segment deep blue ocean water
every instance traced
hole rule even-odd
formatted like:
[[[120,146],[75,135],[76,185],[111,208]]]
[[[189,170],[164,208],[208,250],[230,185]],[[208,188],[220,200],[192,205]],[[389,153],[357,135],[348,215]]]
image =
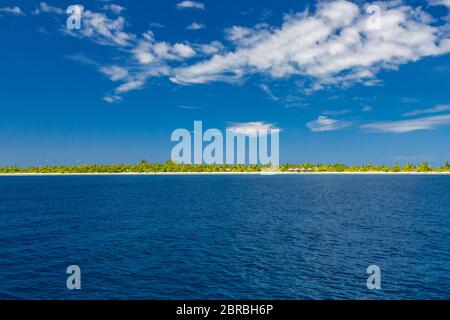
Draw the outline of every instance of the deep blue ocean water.
[[[0,177],[0,299],[20,299],[450,299],[450,176],[322,176],[302,175],[298,176],[106,176]],[[81,291],[71,291],[66,288],[66,267],[73,264],[81,267]],[[381,268],[381,290],[368,290],[366,268],[374,264]]]

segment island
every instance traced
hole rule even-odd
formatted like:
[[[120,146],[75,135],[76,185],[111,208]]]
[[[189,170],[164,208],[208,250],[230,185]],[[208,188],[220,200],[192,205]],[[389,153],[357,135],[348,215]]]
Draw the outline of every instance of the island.
[[[314,164],[310,163],[298,164],[291,164],[287,163],[278,166],[238,164],[233,165],[229,164],[179,164],[172,161],[167,161],[163,163],[150,163],[143,159],[140,163],[134,164],[98,164],[35,166],[26,167],[12,166],[8,166],[0,167],[0,175],[21,175],[44,174],[172,174],[211,174],[215,173],[222,174],[268,174],[273,173],[286,174],[347,173],[373,174],[380,173],[400,173],[412,174],[424,173],[435,174],[439,173],[446,174],[450,174],[450,163],[446,162],[438,167],[434,167],[425,162],[418,164],[375,165],[370,163],[366,165],[324,164]]]

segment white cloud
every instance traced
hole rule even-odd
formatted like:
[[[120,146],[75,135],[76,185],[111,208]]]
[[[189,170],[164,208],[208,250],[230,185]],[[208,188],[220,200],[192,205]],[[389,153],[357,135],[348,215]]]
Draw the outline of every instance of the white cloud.
[[[84,54],[80,53],[75,53],[77,54],[67,55],[66,58],[77,62],[78,62],[82,64],[89,65],[95,65],[99,64],[95,61],[85,56]]]
[[[132,51],[137,61],[141,64],[147,65],[150,64],[160,64],[166,61],[179,61],[193,57],[196,53],[195,49],[190,46],[189,44],[177,43],[173,45],[165,42],[159,42],[155,40],[152,32],[149,31],[143,34],[143,39],[139,40],[135,45]]]
[[[178,43],[173,46],[173,51],[180,57],[185,58],[189,58],[194,56],[195,54],[195,50],[188,45],[180,43]]]
[[[225,49],[222,43],[218,41],[213,41],[212,43],[206,44],[197,45],[196,48],[197,50],[206,55],[212,55],[217,54],[225,50]]]
[[[350,109],[343,109],[341,110],[327,110],[321,113],[324,115],[329,116],[334,116],[346,114],[350,113],[353,111]]]
[[[434,107],[425,109],[420,109],[405,113],[405,114],[402,115],[406,117],[421,115],[424,114],[441,113],[439,112],[449,111],[450,109],[450,104],[446,104],[448,105],[438,105]]]
[[[177,6],[178,9],[187,9],[187,8],[203,10],[205,9],[205,5],[203,3],[196,1],[183,1],[177,4]]]
[[[227,30],[227,38],[237,46],[234,51],[214,56],[210,59],[190,66],[178,68],[171,80],[180,84],[205,83],[213,81],[236,81],[249,74],[260,73],[276,78],[282,78],[295,75],[304,77],[312,82],[311,89],[316,90],[332,85],[345,86],[356,83],[371,85],[377,85],[376,74],[383,69],[394,69],[405,63],[417,61],[424,57],[440,55],[450,51],[450,39],[440,26],[431,26],[432,18],[420,8],[414,8],[396,1],[378,3],[382,8],[381,20],[382,28],[377,30],[367,28],[367,16],[364,9],[348,1],[336,1],[332,2],[320,2],[314,14],[305,12],[287,16],[281,28],[275,28],[265,25],[258,25],[253,28],[247,28],[236,26]]]
[[[205,28],[205,25],[195,22],[193,22],[193,23],[187,26],[186,29],[189,30],[200,30]]]
[[[258,40],[254,38],[259,34],[255,34],[252,29],[244,27],[238,26],[234,26],[230,28],[225,30],[227,40],[228,40],[237,44],[244,45],[249,45],[257,41]],[[259,35],[259,39],[263,38]]]
[[[271,99],[274,101],[278,101],[280,99],[274,95],[272,91],[269,87],[269,86],[265,84],[261,84],[260,86],[261,90],[263,90],[270,98]]]
[[[67,57],[81,63],[95,66],[97,70],[108,77],[111,81],[120,82],[112,94],[106,94],[103,100],[110,103],[122,101],[121,95],[130,91],[143,88],[147,80],[152,77],[170,76],[172,67],[167,63],[171,61],[179,62],[185,59],[192,57],[196,54],[195,50],[188,45],[180,43],[174,45],[164,42],[157,42],[154,38],[153,32],[149,31],[144,33],[139,37],[136,35],[125,31],[126,22],[123,17],[110,18],[103,13],[93,12],[88,10],[83,12],[82,28],[75,31],[65,29],[67,28],[60,29],[64,34],[80,38],[86,38],[98,44],[113,47],[119,49],[122,54],[129,54],[133,59],[129,59],[129,57],[121,57],[124,62],[122,66],[117,65],[117,62],[112,65],[104,65],[91,60],[83,55],[78,54]],[[50,7],[46,3],[42,3],[35,13],[47,12],[57,14],[62,10],[55,7]],[[107,7],[113,10],[119,11],[119,9],[114,7]]]
[[[239,134],[249,136],[255,136],[268,135],[272,131],[278,131],[278,132],[282,131],[273,124],[262,122],[250,122],[242,123],[232,122],[228,125],[227,129],[235,133],[235,134]]]
[[[122,97],[121,96],[113,95],[107,95],[103,97],[103,99],[104,101],[112,104],[113,103],[118,103],[122,101]]]
[[[370,106],[367,105],[362,108],[362,112],[370,112],[374,109]]]
[[[150,24],[149,22],[149,27],[156,28],[165,28],[165,25],[162,24],[157,22],[151,22]]]
[[[154,59],[154,56],[150,53],[142,51],[136,51],[135,56],[136,54],[136,57],[141,64],[147,64],[151,63]]]
[[[9,14],[18,15],[24,15],[24,12],[17,6],[13,6],[15,7],[6,7],[0,8],[0,12],[1,12]]]
[[[446,6],[450,8],[450,0],[430,0],[428,1],[430,5],[434,6],[441,5]]]
[[[134,51],[135,58],[137,59],[140,64],[148,64],[152,62],[155,58],[153,54],[148,51],[142,46],[137,48]]]
[[[125,8],[125,7],[115,4],[108,4],[103,6],[103,9],[106,10],[113,12],[113,13],[118,15],[119,14],[126,9]]]
[[[438,116],[434,116],[428,117],[409,120],[405,120],[384,122],[376,122],[367,124],[362,126],[363,128],[371,130],[378,132],[403,133],[421,130],[427,130],[434,129],[437,127],[446,125],[450,124],[450,115],[442,115]]]
[[[172,46],[169,44],[165,42],[157,42],[152,44],[151,44],[148,50],[152,50],[155,56],[159,57],[161,59],[169,60],[173,60],[177,59],[177,58],[172,51]]]
[[[119,83],[113,94],[117,96],[129,91],[142,88],[150,77],[168,77],[174,82],[183,84],[204,83],[215,81],[238,82],[255,73],[260,73],[276,79],[296,76],[303,89],[316,90],[332,85],[345,86],[358,82],[367,85],[375,85],[378,81],[376,74],[383,69],[394,69],[405,63],[417,61],[425,57],[439,55],[450,51],[450,43],[448,25],[435,24],[430,16],[422,9],[405,5],[398,1],[382,2],[382,28],[378,30],[368,30],[366,24],[367,17],[363,8],[346,1],[339,0],[332,2],[319,2],[315,10],[285,16],[283,24],[278,27],[260,23],[252,28],[235,26],[226,30],[226,37],[230,42],[228,51],[220,41],[203,44],[190,43],[186,41],[174,44],[164,41],[157,41],[151,31],[137,35],[126,30],[127,24],[123,16],[116,15],[112,19],[103,12],[84,11],[81,30],[69,30],[62,28],[62,32],[71,36],[88,39],[100,45],[110,46],[116,50],[113,56],[118,56],[124,65],[119,66],[117,60],[111,64],[128,71],[127,75],[121,70],[100,64],[93,64],[98,70]],[[66,12],[42,2],[37,11],[58,14]],[[179,8],[205,8],[201,2],[183,1],[178,4]],[[321,119],[335,121],[325,117]],[[189,62],[193,57],[195,62]]]
[[[99,71],[108,76],[108,78],[112,81],[116,81],[126,79],[129,75],[128,70],[125,68],[118,66],[112,65],[114,66],[107,66],[99,68]]]
[[[60,8],[49,5],[45,2],[40,2],[39,6],[32,12],[32,14],[37,15],[43,13],[52,13],[60,15],[65,14],[66,14],[65,10],[64,10]]]
[[[347,121],[333,119],[326,116],[319,116],[318,119],[307,123],[306,126],[313,132],[319,132],[334,131],[342,129],[347,127],[352,124],[351,123]]]
[[[145,82],[145,80],[143,79],[134,79],[136,80],[131,80],[119,86],[116,90],[117,93],[121,94],[125,93],[129,91],[140,89],[144,86]]]
[[[130,46],[135,39],[135,35],[124,31],[125,23],[125,19],[120,16],[114,19],[109,18],[104,14],[86,10],[83,13],[82,28],[76,32],[66,29],[62,30],[67,34],[77,37],[86,37],[99,44],[103,45],[125,47]]]

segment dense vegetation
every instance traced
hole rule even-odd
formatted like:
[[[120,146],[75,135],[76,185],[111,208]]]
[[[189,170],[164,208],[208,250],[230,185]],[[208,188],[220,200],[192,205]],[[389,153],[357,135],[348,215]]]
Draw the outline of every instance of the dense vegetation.
[[[0,174],[15,173],[153,173],[176,172],[258,172],[272,169],[268,166],[254,165],[193,165],[177,164],[171,161],[158,164],[151,164],[144,160],[137,164],[121,164],[101,165],[97,164],[70,166],[45,166],[22,168],[16,166],[4,167],[0,167]],[[279,166],[279,170],[283,172],[293,171],[324,172],[450,172],[450,164],[448,162],[438,167],[433,167],[426,163],[422,163],[417,165],[411,164],[401,165],[397,164],[393,166],[368,164],[359,166],[348,166],[344,164],[313,164],[309,163],[301,164],[284,164]]]

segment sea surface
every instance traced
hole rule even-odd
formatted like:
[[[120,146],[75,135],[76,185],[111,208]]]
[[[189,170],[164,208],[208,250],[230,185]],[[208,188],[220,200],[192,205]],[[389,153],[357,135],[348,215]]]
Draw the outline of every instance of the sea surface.
[[[307,175],[279,176],[212,176],[58,176],[0,177],[0,299],[450,299],[450,176]],[[66,286],[68,265],[78,265],[81,270],[81,290],[69,290]],[[368,290],[366,268],[375,264],[381,268],[381,290]]]

